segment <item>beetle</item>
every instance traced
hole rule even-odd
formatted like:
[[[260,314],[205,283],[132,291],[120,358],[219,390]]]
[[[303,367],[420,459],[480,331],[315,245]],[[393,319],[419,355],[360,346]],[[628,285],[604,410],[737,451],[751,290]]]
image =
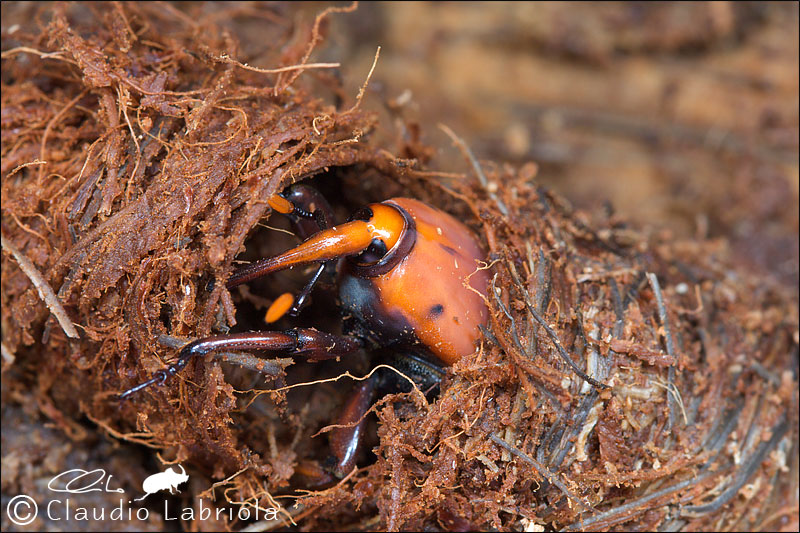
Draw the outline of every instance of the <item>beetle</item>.
[[[142,501],[149,495],[165,489],[169,490],[171,495],[181,491],[176,488],[183,483],[188,481],[189,477],[182,465],[179,464],[180,474],[171,467],[161,472],[151,475],[144,480],[142,486],[145,493],[142,497],[136,499],[133,501]]]
[[[122,393],[123,399],[155,383],[161,384],[184,368],[193,357],[221,350],[273,351],[318,361],[346,356],[362,349],[381,350],[402,355],[400,366],[418,383],[438,382],[445,368],[474,351],[481,327],[489,319],[485,299],[488,283],[488,272],[478,266],[485,255],[475,235],[451,215],[415,199],[398,197],[358,209],[345,224],[330,226],[332,211],[327,201],[315,188],[297,184],[284,193],[269,198],[271,208],[289,217],[296,232],[305,241],[279,255],[261,260],[235,271],[226,284],[229,289],[280,270],[316,263],[320,264],[289,310],[291,315],[297,315],[327,264],[340,263],[338,286],[344,323],[342,336],[307,328],[229,334],[198,339],[185,345],[172,365],[155,373],[152,378]],[[331,469],[339,478],[350,472],[355,465],[365,424],[365,415],[382,383],[374,376],[360,383],[343,406],[337,427],[330,432],[330,445],[334,461]],[[283,309],[271,314],[281,315]]]

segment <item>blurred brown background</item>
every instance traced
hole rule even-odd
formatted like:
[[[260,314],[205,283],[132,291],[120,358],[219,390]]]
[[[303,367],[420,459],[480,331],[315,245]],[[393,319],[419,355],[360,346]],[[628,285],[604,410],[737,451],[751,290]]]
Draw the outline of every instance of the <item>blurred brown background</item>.
[[[366,105],[380,110],[382,100],[401,102],[403,116],[420,122],[423,140],[438,149],[432,164],[442,170],[469,170],[458,151],[436,125],[441,121],[464,138],[479,158],[521,164],[531,159],[540,165],[539,180],[588,211],[611,207],[637,227],[669,231],[678,238],[701,236],[728,238],[738,259],[747,266],[769,271],[784,283],[797,287],[798,267],[798,3],[727,2],[667,3],[656,2],[604,3],[362,3],[355,13],[333,15],[326,45],[314,57],[319,60],[340,61],[350,95],[358,92],[379,44],[382,48]],[[312,17],[322,4],[302,6],[302,16]],[[388,113],[382,124],[397,136]]]

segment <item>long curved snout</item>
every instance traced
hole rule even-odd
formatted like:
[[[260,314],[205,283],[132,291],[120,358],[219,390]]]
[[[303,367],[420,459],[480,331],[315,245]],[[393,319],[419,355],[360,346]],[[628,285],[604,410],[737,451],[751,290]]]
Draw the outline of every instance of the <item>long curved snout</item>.
[[[277,256],[261,260],[237,271],[227,282],[227,287],[232,288],[256,278],[278,271],[293,267],[317,262],[326,261],[360,253],[370,245],[373,235],[365,221],[356,220],[321,231],[297,246]]]

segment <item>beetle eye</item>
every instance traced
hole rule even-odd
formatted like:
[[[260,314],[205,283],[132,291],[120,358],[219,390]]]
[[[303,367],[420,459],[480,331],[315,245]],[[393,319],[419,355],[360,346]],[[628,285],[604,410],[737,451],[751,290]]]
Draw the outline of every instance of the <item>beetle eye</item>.
[[[349,221],[359,220],[364,221],[368,221],[372,219],[374,215],[372,209],[368,207],[363,207],[358,210],[350,217]]]
[[[364,264],[371,264],[380,261],[387,253],[387,247],[383,240],[377,238],[373,238],[368,248],[357,257],[358,262]]]

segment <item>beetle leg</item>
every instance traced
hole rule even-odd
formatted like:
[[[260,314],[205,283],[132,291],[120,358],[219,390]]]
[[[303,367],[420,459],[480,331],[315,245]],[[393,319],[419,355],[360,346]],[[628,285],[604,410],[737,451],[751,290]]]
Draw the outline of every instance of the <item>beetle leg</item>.
[[[333,427],[329,433],[329,446],[332,454],[322,467],[317,462],[301,461],[295,469],[295,473],[303,478],[307,487],[311,483],[316,487],[331,486],[335,481],[331,474],[340,479],[350,473],[356,465],[356,461],[361,450],[366,424],[366,414],[370,408],[376,396],[380,381],[376,373],[368,378],[358,383],[351,392],[341,409],[336,421],[337,427]]]
[[[247,351],[279,351],[291,356],[303,356],[312,362],[336,358],[356,352],[364,345],[358,337],[331,334],[308,328],[295,328],[290,330],[240,333],[203,338],[186,344],[181,350],[176,361],[166,369],[157,371],[151,379],[120,394],[121,400],[153,384],[162,384],[180,371],[196,356],[218,351],[242,350]]]
[[[342,408],[337,424],[345,426],[333,428],[330,432],[329,440],[331,449],[334,456],[333,472],[337,477],[341,478],[348,474],[355,467],[356,461],[363,439],[366,422],[365,415],[370,408],[374,399],[377,385],[377,374],[374,374],[367,379],[359,383],[348,398]]]
[[[408,390],[408,381],[399,379],[397,374],[393,373],[379,377],[379,373],[375,373],[357,385],[343,406],[337,424],[345,427],[336,427],[331,430],[329,439],[334,461],[329,467],[333,474],[340,478],[348,474],[354,467],[362,444],[366,419],[365,415],[371,407],[376,395],[377,389]],[[413,380],[418,387],[429,390],[441,382],[444,372],[439,366],[427,360],[411,355],[396,356],[391,365]]]

